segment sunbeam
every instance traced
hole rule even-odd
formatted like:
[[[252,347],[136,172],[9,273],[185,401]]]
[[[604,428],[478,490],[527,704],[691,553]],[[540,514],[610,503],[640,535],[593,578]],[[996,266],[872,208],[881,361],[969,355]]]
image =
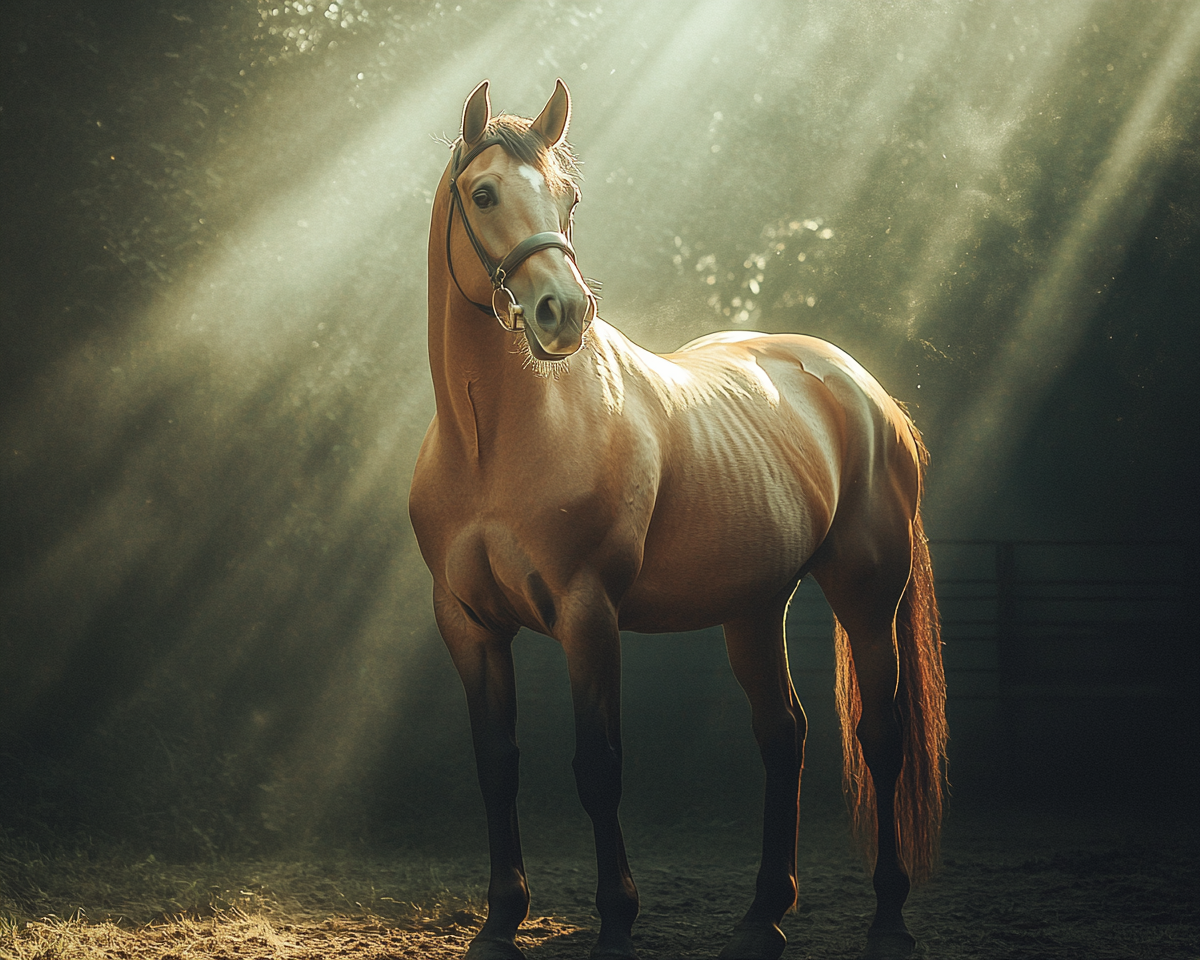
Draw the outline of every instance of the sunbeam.
[[[1149,77],[1117,130],[1087,192],[1081,198],[1067,228],[1057,240],[1044,271],[1028,292],[1011,335],[993,361],[987,382],[979,387],[963,427],[950,441],[953,445],[977,449],[977,456],[957,461],[939,482],[956,488],[978,489],[984,477],[1002,468],[1038,410],[1040,399],[1076,349],[1104,293],[1120,268],[1127,244],[1139,229],[1164,171],[1163,154],[1178,132],[1172,128],[1171,117],[1179,111],[1180,82],[1193,72],[1200,53],[1200,9],[1193,9],[1185,19],[1153,18],[1127,56],[1132,59],[1167,30],[1167,45],[1149,68]]]

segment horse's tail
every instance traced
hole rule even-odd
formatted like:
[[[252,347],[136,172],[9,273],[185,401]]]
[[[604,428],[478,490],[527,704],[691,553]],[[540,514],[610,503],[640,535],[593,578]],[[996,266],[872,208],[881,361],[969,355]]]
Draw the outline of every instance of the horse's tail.
[[[903,762],[896,790],[895,813],[900,863],[914,884],[928,878],[937,863],[943,802],[945,749],[948,734],[945,713],[945,682],[941,652],[940,625],[929,551],[918,509],[912,525],[912,566],[910,579],[899,603],[896,618],[899,671],[896,705],[902,728]],[[853,830],[869,862],[874,862],[876,838],[876,803],[874,789],[855,730],[861,716],[861,703],[847,634],[835,617],[836,696],[842,731],[844,788],[850,808]]]

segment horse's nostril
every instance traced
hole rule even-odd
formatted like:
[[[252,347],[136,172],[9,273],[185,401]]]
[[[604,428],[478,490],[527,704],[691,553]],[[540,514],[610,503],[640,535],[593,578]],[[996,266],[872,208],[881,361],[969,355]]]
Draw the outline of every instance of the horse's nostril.
[[[558,326],[561,320],[561,307],[559,301],[554,295],[546,294],[538,301],[535,313],[535,320],[540,327],[547,330]]]

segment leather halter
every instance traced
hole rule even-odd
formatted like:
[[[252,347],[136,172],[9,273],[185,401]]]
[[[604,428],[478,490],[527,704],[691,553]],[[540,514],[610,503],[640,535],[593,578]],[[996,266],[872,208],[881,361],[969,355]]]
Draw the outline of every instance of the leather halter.
[[[560,232],[543,232],[535,234],[519,242],[503,259],[498,261],[491,257],[472,229],[457,183],[458,177],[481,152],[494,145],[503,146],[503,141],[496,136],[481,141],[464,154],[462,142],[457,146],[451,165],[449,184],[451,199],[450,209],[447,217],[446,250],[447,261],[452,278],[461,295],[481,312],[495,316],[506,330],[517,332],[524,330],[524,309],[506,284],[507,277],[532,255],[545,249],[556,248],[561,250],[575,263],[577,258],[569,237],[570,223],[567,234]],[[454,268],[451,247],[451,233],[455,208],[457,209],[468,237],[492,284],[493,291],[490,305],[479,303],[468,296],[457,279]],[[497,310],[496,296],[503,291],[507,301]]]

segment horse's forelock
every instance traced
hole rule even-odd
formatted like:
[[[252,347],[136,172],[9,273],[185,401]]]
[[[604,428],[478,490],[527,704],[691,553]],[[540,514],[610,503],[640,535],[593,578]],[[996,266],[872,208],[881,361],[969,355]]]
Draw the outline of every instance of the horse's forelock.
[[[565,139],[553,147],[547,144],[545,139],[531,128],[532,121],[526,118],[509,115],[501,115],[491,119],[486,128],[484,136],[497,139],[509,154],[524,163],[530,164],[542,174],[552,192],[557,195],[571,191],[578,174],[576,159]]]

